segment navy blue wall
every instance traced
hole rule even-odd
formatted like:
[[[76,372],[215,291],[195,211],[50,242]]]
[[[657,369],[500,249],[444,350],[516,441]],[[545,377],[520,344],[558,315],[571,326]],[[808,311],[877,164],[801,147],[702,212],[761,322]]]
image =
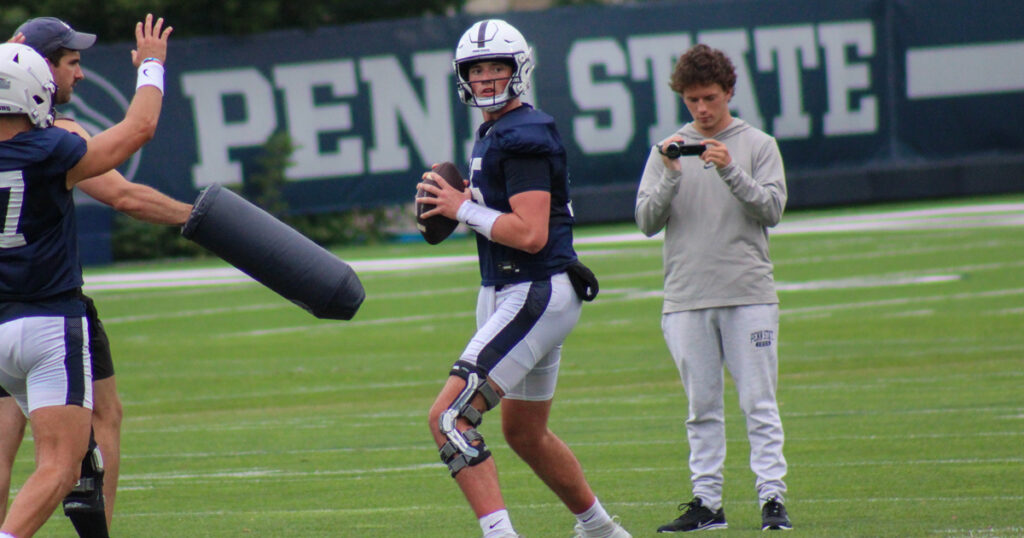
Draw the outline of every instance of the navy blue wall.
[[[582,222],[631,219],[634,193],[649,146],[690,119],[683,104],[666,86],[675,57],[693,43],[705,42],[730,53],[741,75],[732,105],[735,114],[777,136],[789,174],[790,208],[927,197],[1024,191],[1024,17],[1019,0],[845,0],[711,0],[632,6],[584,7],[504,14],[533,44],[537,66],[530,101],[556,117],[568,148],[577,214]],[[173,39],[170,52],[164,111],[157,137],[123,170],[127,175],[186,201],[209,183],[237,184],[252,172],[259,146],[274,132],[288,132],[299,146],[284,194],[293,211],[312,212],[409,202],[421,170],[438,161],[464,162],[478,114],[457,102],[449,60],[458,37],[476,18],[459,17],[404,20],[234,38]],[[88,77],[69,110],[96,130],[120,119],[135,81],[126,43],[98,45],[83,54]]]

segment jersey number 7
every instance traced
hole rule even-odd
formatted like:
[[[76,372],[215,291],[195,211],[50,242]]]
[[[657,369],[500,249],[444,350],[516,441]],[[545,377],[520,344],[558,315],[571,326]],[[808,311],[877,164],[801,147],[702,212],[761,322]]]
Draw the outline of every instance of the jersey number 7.
[[[25,186],[22,171],[14,171],[0,172],[0,193],[8,191],[6,206],[0,205],[3,212],[0,216],[3,220],[0,229],[0,248],[13,248],[27,245],[23,234],[17,233],[24,197]]]

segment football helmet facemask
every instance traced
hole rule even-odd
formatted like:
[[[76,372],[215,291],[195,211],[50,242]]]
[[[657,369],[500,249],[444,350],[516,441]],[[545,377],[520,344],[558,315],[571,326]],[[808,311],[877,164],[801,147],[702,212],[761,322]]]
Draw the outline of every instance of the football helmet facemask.
[[[34,126],[41,128],[49,127],[54,122],[53,103],[56,86],[47,61],[32,48],[22,44],[5,43],[0,45],[0,114],[26,114]]]
[[[534,66],[531,50],[522,34],[514,27],[502,20],[490,19],[475,23],[463,34],[456,48],[453,67],[457,81],[457,92],[460,99],[464,104],[491,112],[499,110],[508,102],[523,95],[530,87],[530,76]],[[481,61],[499,61],[509,63],[512,67],[511,77],[504,91],[492,97],[479,97],[474,94],[468,79],[468,72],[471,65]]]

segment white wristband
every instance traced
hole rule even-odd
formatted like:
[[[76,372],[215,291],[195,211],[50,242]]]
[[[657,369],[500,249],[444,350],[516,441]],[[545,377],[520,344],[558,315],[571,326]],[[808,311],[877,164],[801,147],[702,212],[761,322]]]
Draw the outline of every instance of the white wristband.
[[[164,91],[164,74],[165,70],[163,65],[156,61],[144,61],[140,66],[138,70],[137,86],[136,87],[137,90],[143,86],[149,85],[157,87],[163,95]]]
[[[476,203],[470,200],[466,200],[460,206],[456,216],[457,220],[465,224],[476,232],[484,236],[489,240],[492,240],[492,229],[495,222],[504,213]]]

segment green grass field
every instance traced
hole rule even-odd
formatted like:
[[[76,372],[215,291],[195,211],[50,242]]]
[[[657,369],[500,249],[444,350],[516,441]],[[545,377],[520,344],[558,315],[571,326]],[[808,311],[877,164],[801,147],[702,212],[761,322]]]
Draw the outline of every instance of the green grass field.
[[[360,272],[368,297],[353,322],[320,321],[255,284],[92,291],[111,338],[125,412],[122,475],[113,532],[116,536],[411,537],[479,537],[479,527],[432,445],[425,414],[471,331],[478,278],[472,242],[462,236],[435,247],[419,243],[347,249],[338,255],[359,262],[397,257],[454,256],[450,262],[419,268]],[[788,213],[783,224],[809,226],[773,235],[772,246],[781,298],[780,399],[789,465],[787,506],[799,537],[1024,536],[1024,226],[1017,220],[1024,197]],[[637,231],[628,224],[577,229],[579,254],[601,278],[602,290],[566,343],[551,427],[575,450],[602,502],[636,536],[654,536],[657,526],[677,516],[676,505],[690,499],[683,390],[660,333],[661,240],[602,242],[595,237]],[[495,455],[512,520],[526,537],[572,537],[573,518],[503,442],[495,410],[481,427]],[[728,536],[756,536],[760,523],[742,418],[730,384],[727,394],[728,454],[725,491]],[[935,217],[925,212],[906,215],[907,229],[820,232],[814,227],[829,222],[856,222],[869,212],[945,208],[965,204],[1018,204],[987,221],[982,211]],[[223,267],[215,263],[190,261],[87,271],[87,282],[112,273]],[[58,512],[39,536],[74,536],[69,521]],[[33,467],[30,441],[18,457],[14,485],[20,485]]]

